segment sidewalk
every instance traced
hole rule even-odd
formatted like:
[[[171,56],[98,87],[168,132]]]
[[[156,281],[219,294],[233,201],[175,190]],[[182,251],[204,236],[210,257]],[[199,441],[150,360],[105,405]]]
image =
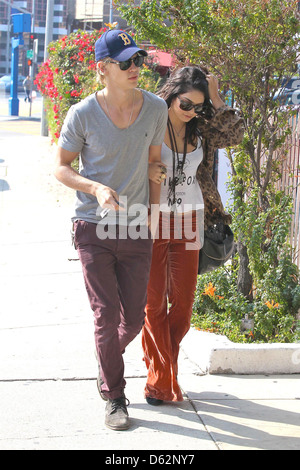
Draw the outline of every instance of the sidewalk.
[[[53,151],[47,138],[25,134],[22,120],[14,120],[14,126],[8,129],[0,115],[0,353],[0,450],[104,450],[108,456],[121,455],[123,450],[133,455],[135,450],[164,451],[176,451],[183,455],[202,450],[285,450],[300,450],[300,375],[207,375],[194,358],[205,353],[201,347],[201,335],[199,331],[199,350],[190,355],[189,348],[182,349],[180,357],[180,383],[185,394],[185,401],[179,404],[168,404],[155,408],[146,404],[143,395],[146,374],[139,336],[130,346],[125,353],[127,389],[126,394],[131,403],[129,410],[132,426],[128,432],[114,432],[103,426],[105,405],[99,397],[96,385],[97,366],[94,355],[93,321],[84,286],[79,262],[67,260],[73,256],[69,238],[69,223],[73,201],[73,192],[59,184],[52,175]],[[186,338],[186,343],[195,334],[193,330]]]

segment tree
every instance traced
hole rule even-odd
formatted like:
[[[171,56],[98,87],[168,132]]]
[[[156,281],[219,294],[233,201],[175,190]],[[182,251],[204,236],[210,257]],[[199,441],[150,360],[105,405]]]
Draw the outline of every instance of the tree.
[[[287,243],[288,229],[291,216],[291,192],[279,186],[281,162],[286,158],[288,137],[290,133],[289,119],[295,111],[294,107],[282,106],[280,99],[275,99],[277,93],[295,72],[299,53],[299,24],[297,14],[298,1],[284,0],[164,0],[142,0],[138,6],[133,0],[126,2],[116,0],[116,4],[127,21],[136,29],[139,39],[146,39],[163,50],[172,50],[181,62],[204,64],[219,77],[222,89],[231,89],[236,105],[244,119],[246,132],[242,143],[233,150],[227,150],[232,169],[231,189],[233,195],[234,227],[237,238],[237,247],[239,258],[239,272],[236,281],[239,292],[250,302],[258,295],[274,295],[283,304],[282,292],[286,292],[285,307],[292,309],[293,297],[298,286],[298,274],[292,262],[291,250]],[[286,269],[278,277],[274,274],[283,268],[284,264]],[[272,272],[274,281],[272,285]]]

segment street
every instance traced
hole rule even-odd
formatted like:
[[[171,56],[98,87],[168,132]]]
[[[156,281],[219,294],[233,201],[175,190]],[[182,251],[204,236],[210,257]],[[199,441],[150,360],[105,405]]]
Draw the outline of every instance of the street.
[[[19,105],[19,117],[26,118],[30,118],[30,106],[28,102],[25,102],[25,93],[18,93]],[[39,94],[37,94],[37,97],[33,100],[31,108],[31,117],[37,119],[41,119],[42,105],[42,96]],[[9,116],[9,101],[10,95],[2,93],[0,95],[0,117],[7,119]],[[12,115],[11,118],[15,118]],[[3,127],[1,124],[1,130]]]

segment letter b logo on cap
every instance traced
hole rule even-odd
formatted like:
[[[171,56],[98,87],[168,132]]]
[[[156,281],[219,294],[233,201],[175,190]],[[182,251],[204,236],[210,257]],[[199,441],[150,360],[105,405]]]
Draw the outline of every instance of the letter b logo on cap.
[[[127,33],[122,33],[118,35],[120,36],[123,41],[124,43],[124,46],[130,45],[131,43],[131,39],[125,34]]]

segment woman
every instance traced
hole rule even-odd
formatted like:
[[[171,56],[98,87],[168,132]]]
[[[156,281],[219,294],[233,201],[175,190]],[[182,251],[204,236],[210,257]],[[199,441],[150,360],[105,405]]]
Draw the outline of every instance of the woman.
[[[147,295],[146,318],[142,338],[145,362],[148,370],[148,374],[145,395],[147,402],[152,405],[159,405],[166,401],[182,401],[183,397],[177,381],[179,344],[189,329],[197,279],[199,252],[204,226],[211,225],[221,219],[226,223],[231,221],[230,215],[226,214],[212,177],[215,150],[240,143],[243,135],[243,125],[241,120],[233,109],[226,106],[218,94],[218,80],[205,70],[195,66],[190,66],[175,71],[159,93],[168,105],[168,125],[162,149],[162,162],[166,168],[167,173],[164,177],[160,163],[149,166],[150,179],[159,183],[163,182],[161,193],[159,235],[154,244],[151,269]],[[196,234],[193,240],[186,236],[186,230],[179,230],[181,237],[176,236],[178,229],[178,218],[181,214],[182,225],[188,223],[192,234]],[[192,248],[188,248],[188,241],[196,241]],[[201,218],[201,209],[204,201],[204,213]],[[167,229],[165,220],[170,220]]]

